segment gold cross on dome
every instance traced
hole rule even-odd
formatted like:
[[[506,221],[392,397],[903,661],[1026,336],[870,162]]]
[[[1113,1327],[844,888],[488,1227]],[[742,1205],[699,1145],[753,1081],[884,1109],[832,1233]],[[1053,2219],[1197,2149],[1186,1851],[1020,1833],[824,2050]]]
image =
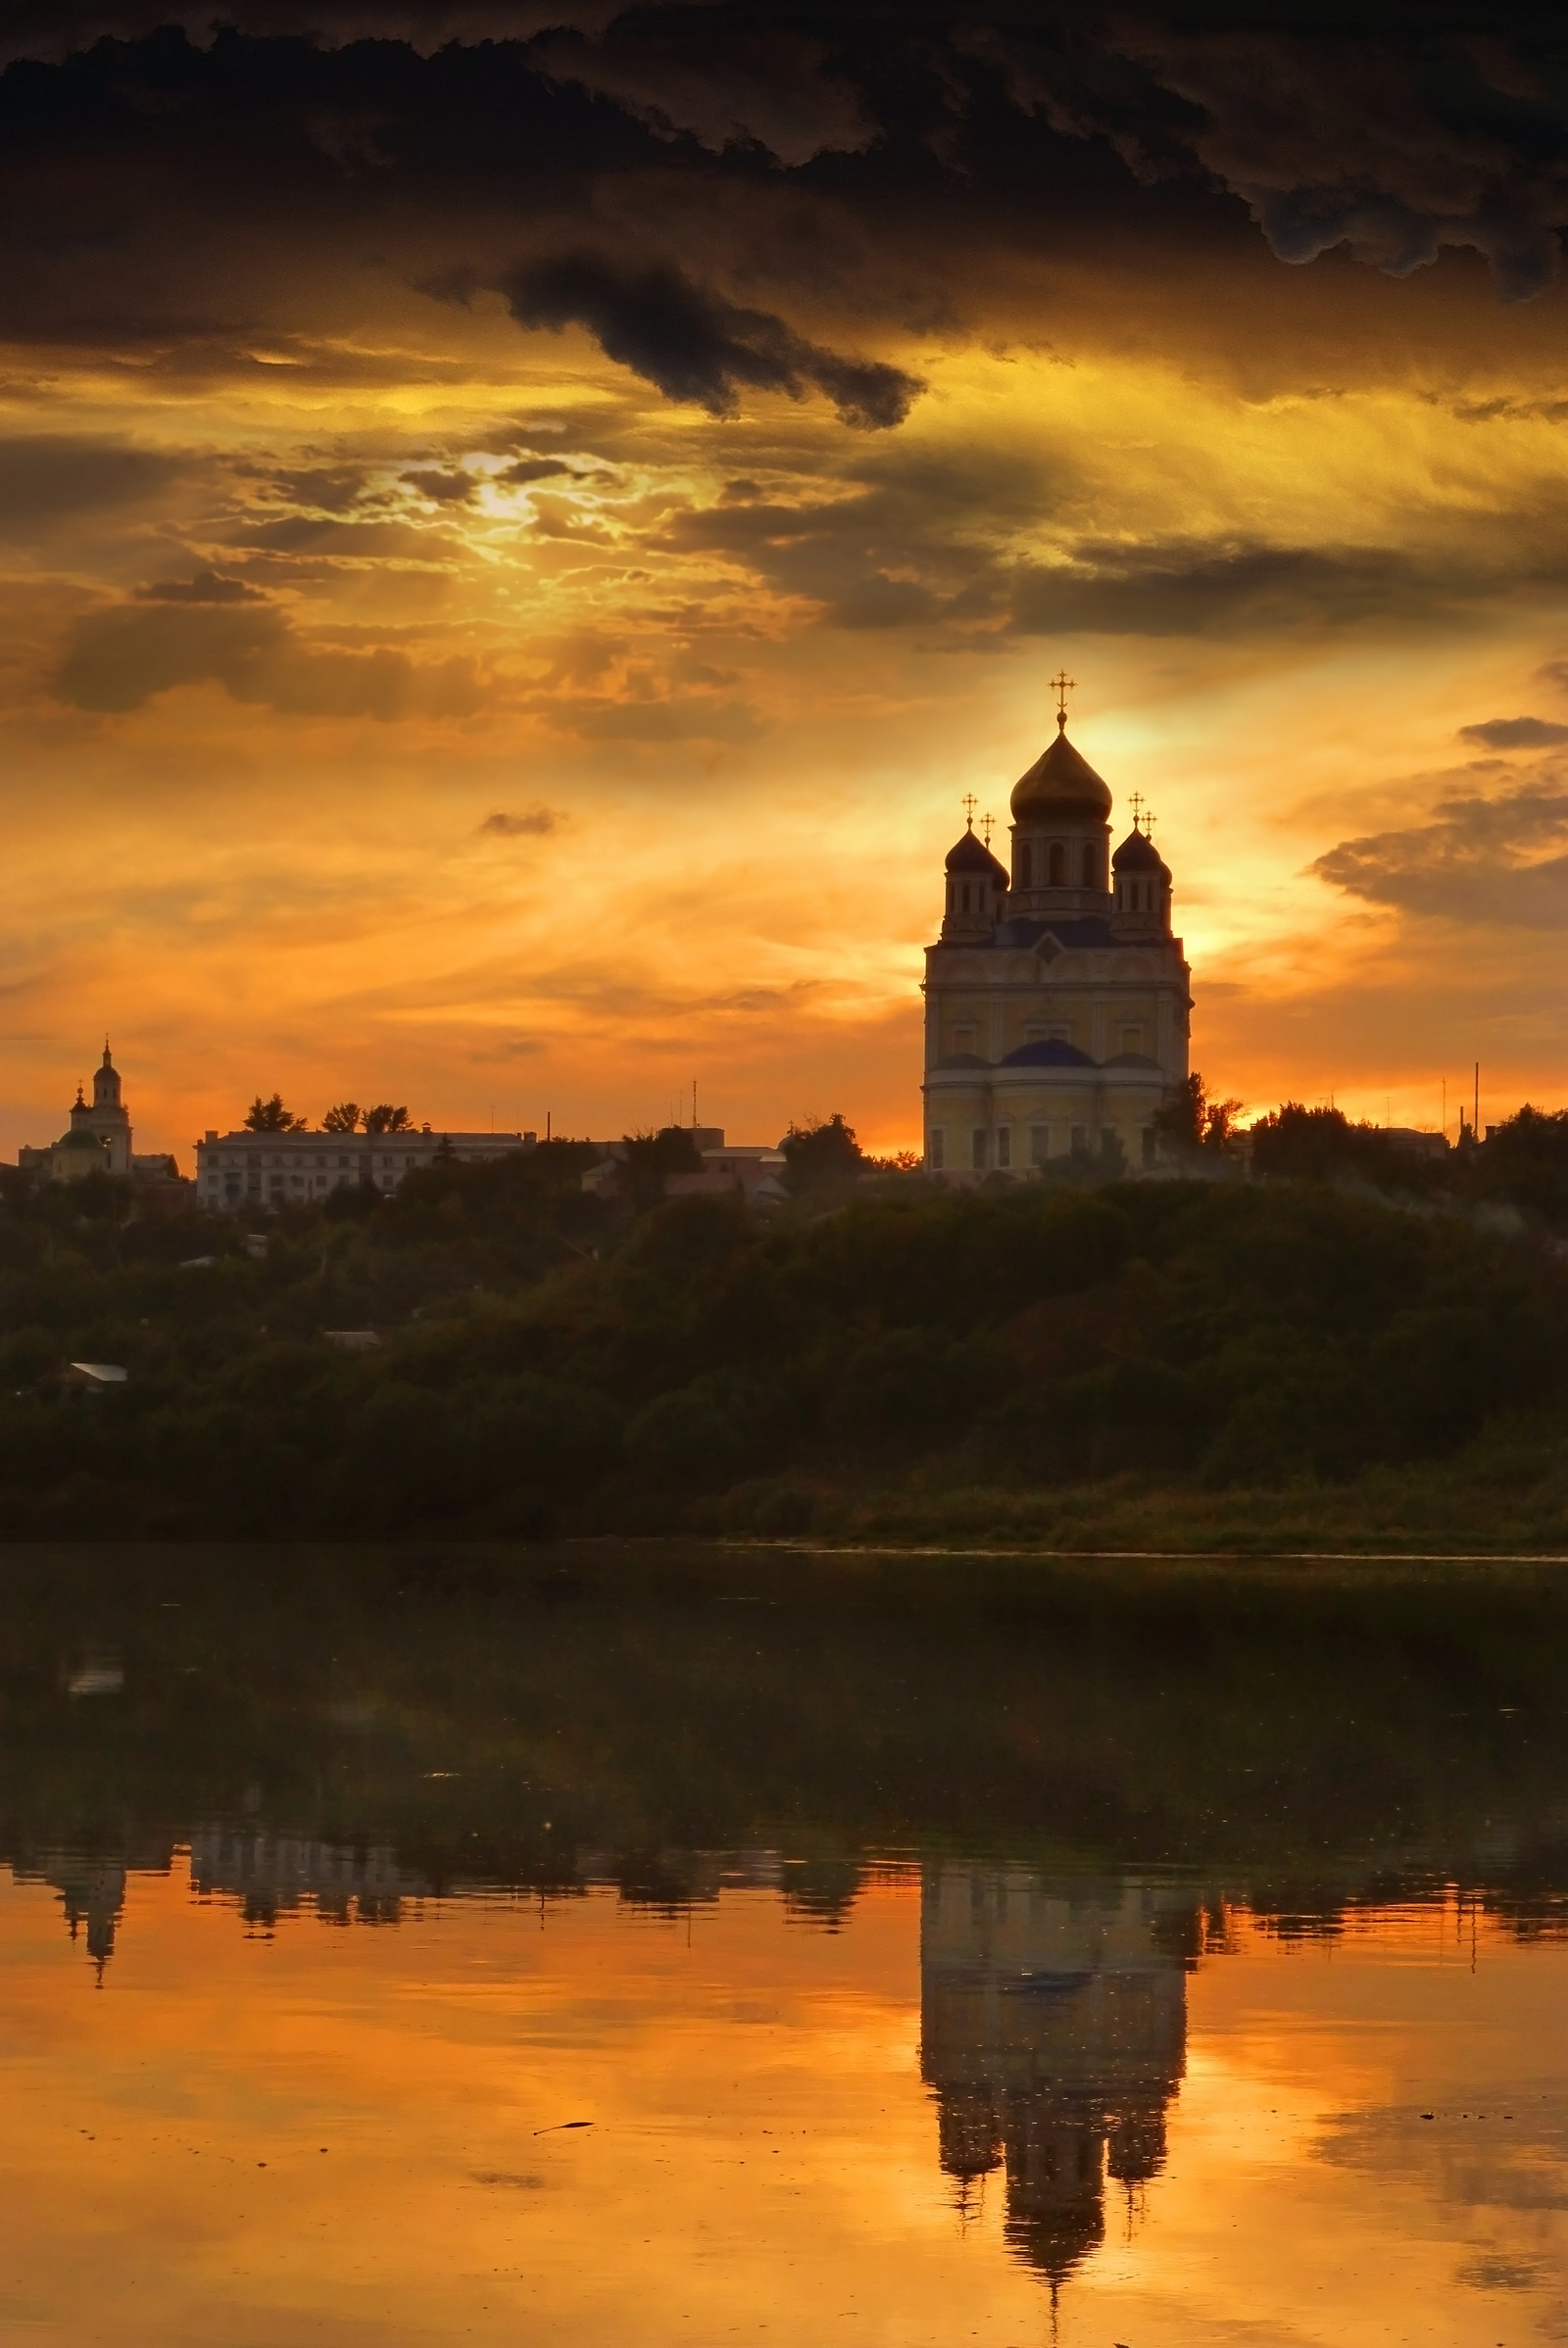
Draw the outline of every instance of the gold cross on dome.
[[[1133,816],[1134,831],[1140,830],[1140,811],[1145,804],[1143,795],[1136,790],[1130,794],[1130,801]]]
[[[981,829],[985,846],[990,849],[995,819],[993,815],[989,812],[981,818]]]
[[[1152,810],[1148,810],[1144,818],[1144,828],[1146,837],[1152,841],[1153,836],[1153,829],[1156,818]]]
[[[1050,682],[1056,696],[1058,729],[1064,729],[1066,721],[1066,695],[1076,688],[1074,680],[1070,679],[1062,668]]]
[[[966,814],[966,828],[972,831],[974,810],[978,803],[975,795],[972,791],[965,794],[961,803],[964,807]]]

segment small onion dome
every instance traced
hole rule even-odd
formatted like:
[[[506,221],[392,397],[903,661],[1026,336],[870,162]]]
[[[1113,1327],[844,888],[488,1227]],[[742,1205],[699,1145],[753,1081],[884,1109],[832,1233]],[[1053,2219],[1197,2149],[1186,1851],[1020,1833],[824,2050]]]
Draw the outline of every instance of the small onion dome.
[[[1111,791],[1067,739],[1062,731],[1014,786],[1010,804],[1015,822],[1050,821],[1075,817],[1101,823],[1108,819],[1112,803]]]
[[[1005,868],[972,830],[966,830],[947,856],[945,869],[949,875],[976,873],[989,876],[1003,889],[1009,887],[1009,877]]]
[[[1171,875],[1151,839],[1140,829],[1136,827],[1114,851],[1111,861],[1113,870],[1118,873],[1135,873],[1153,872],[1169,882]]]

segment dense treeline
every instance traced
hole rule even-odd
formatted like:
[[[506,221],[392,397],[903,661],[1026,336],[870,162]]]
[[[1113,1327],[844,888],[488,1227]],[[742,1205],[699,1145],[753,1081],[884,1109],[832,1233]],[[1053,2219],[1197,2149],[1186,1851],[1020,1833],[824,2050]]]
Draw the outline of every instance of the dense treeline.
[[[1448,1460],[1486,1428],[1555,1413],[1568,1361],[1568,1275],[1544,1221],[1556,1198],[1544,1187],[1517,1232],[1455,1202],[1308,1182],[1074,1183],[961,1194],[908,1178],[811,1193],[770,1220],[723,1198],[604,1201],[581,1193],[582,1151],[558,1144],[519,1161],[421,1170],[388,1202],[354,1194],[273,1218],[258,1259],[230,1224],[197,1215],[130,1220],[122,1185],[9,1195],[0,1229],[0,1533],[392,1536],[443,1528],[503,1535],[696,1527],[793,1534],[833,1523],[847,1493],[953,1487],[1059,1492],[1117,1478],[1210,1489],[1351,1478],[1377,1466]],[[81,1358],[124,1363],[127,1386],[74,1398],[60,1366]],[[382,1342],[367,1353],[339,1351],[325,1333],[370,1328]]]

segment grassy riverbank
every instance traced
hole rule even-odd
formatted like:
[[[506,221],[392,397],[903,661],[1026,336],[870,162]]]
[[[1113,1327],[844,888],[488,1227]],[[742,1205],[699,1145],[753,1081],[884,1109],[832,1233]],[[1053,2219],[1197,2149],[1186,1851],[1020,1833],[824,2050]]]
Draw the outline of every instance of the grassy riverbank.
[[[431,1168],[392,1201],[275,1218],[255,1256],[225,1220],[131,1220],[115,1186],[8,1197],[0,1220],[0,1537],[321,1539],[682,1534],[1092,1549],[1568,1549],[1568,1271],[1552,1222],[1538,1209],[1301,1180],[1044,1186],[962,1196],[914,1179],[806,1196],[767,1221],[725,1199],[688,1198],[650,1208],[584,1198],[570,1150],[502,1166]],[[61,1372],[77,1359],[123,1364],[124,1386],[82,1398]],[[344,1352],[331,1332],[372,1331],[368,1350]]]

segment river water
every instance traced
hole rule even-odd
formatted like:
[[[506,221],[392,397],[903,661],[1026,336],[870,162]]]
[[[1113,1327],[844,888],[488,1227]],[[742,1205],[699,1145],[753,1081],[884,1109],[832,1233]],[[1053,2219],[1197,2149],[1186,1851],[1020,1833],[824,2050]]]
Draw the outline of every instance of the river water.
[[[1061,2344],[1520,2343],[1568,2339],[1568,1577],[1556,1569],[845,1559],[608,1547],[559,1553],[21,1551],[0,1564],[0,2338],[154,2348],[428,2342]]]

